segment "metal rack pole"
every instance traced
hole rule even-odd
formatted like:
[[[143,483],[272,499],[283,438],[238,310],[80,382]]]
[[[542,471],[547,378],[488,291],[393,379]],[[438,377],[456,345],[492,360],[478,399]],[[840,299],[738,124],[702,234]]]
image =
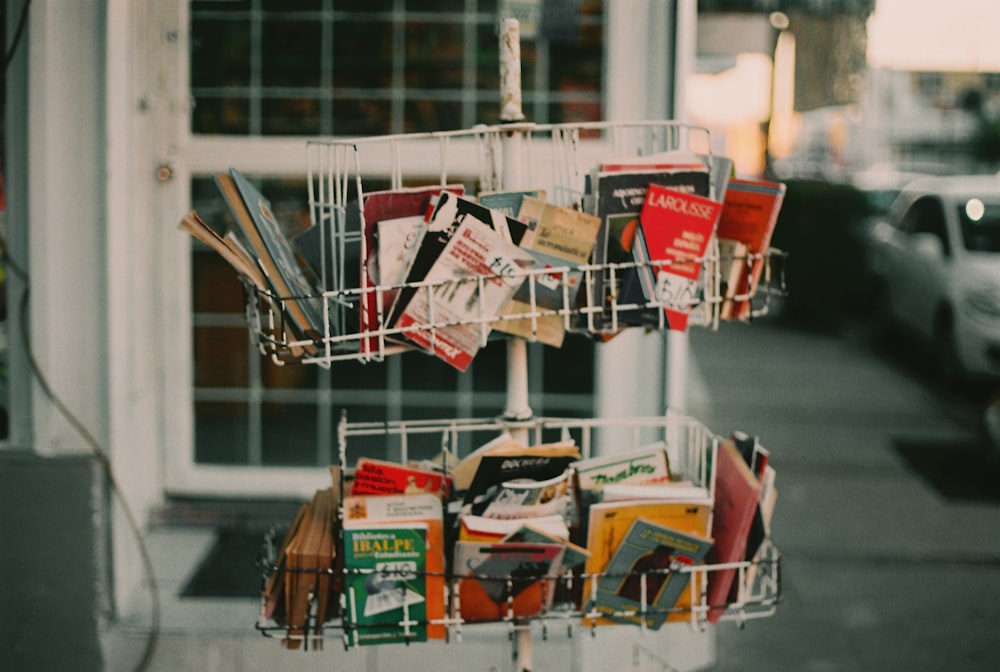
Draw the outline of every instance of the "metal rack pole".
[[[524,120],[521,93],[520,30],[518,19],[502,18],[499,24],[499,58],[501,97],[500,122],[515,124]],[[524,338],[507,338],[507,406],[504,414],[506,420],[514,421],[531,419],[532,414],[528,397],[528,377],[527,344]],[[524,130],[512,127],[509,131],[503,133],[502,144],[503,174],[503,189],[510,190],[523,187],[523,160]],[[531,626],[530,622],[516,623],[512,634],[512,672],[532,672]],[[527,443],[527,428],[516,427],[511,430],[512,437]]]

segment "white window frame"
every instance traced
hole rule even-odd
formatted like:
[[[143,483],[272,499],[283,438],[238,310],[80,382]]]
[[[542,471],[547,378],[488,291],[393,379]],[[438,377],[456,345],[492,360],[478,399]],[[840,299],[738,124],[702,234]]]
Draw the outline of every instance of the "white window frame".
[[[192,175],[208,175],[237,165],[243,173],[305,178],[305,140],[301,138],[191,135],[188,117],[188,0],[176,0],[155,16],[157,35],[169,35],[171,40],[157,42],[169,57],[160,60],[160,77],[165,79],[167,110],[157,110],[168,117],[169,137],[161,139],[162,166],[170,168],[170,184],[158,206],[159,230],[163,232],[164,276],[175,279],[163,298],[166,312],[172,316],[162,340],[164,388],[163,426],[165,435],[164,486],[167,493],[186,495],[243,496],[307,496],[328,482],[328,472],[322,468],[251,467],[200,465],[194,463],[192,341],[190,242],[176,232],[177,221],[190,205],[190,182]],[[605,52],[605,107],[608,120],[667,119],[668,97],[676,101],[675,91],[668,91],[670,77],[666,65],[673,59],[670,42],[663,36],[671,22],[675,3],[656,0],[605,2],[606,44],[614,42],[621,47]],[[598,355],[597,375],[606,378],[598,383],[598,415],[645,415],[664,412],[663,377],[656,375],[649,381],[648,371],[663,369],[663,338],[628,334],[618,337]],[[623,373],[600,362],[612,362],[627,352],[629,361],[641,361],[646,376],[641,394],[636,385],[613,385]],[[683,18],[684,33],[694,34],[694,0],[677,0],[677,15]]]

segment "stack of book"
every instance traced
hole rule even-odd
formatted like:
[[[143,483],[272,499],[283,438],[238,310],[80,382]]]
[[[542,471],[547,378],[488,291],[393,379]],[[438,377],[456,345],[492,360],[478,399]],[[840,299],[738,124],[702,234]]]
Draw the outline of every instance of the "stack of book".
[[[748,320],[785,190],[784,184],[730,177],[730,160],[677,151],[636,158],[600,162],[589,174],[580,201],[571,208],[548,203],[544,189],[483,193],[470,198],[462,184],[429,185],[372,192],[347,205],[344,226],[361,228],[355,270],[346,259],[333,259],[323,266],[340,269],[338,278],[321,278],[314,260],[344,252],[335,244],[320,252],[315,226],[295,232],[277,220],[266,197],[236,168],[216,176],[216,182],[236,225],[223,235],[216,233],[193,211],[183,218],[180,227],[222,255],[242,277],[266,313],[277,318],[262,331],[280,358],[291,361],[332,349],[352,352],[365,361],[403,350],[419,349],[464,372],[494,331],[560,347],[568,330],[583,332],[607,340],[631,325],[685,331],[696,308],[717,304],[721,320]],[[705,290],[705,262],[715,254],[720,286]]]

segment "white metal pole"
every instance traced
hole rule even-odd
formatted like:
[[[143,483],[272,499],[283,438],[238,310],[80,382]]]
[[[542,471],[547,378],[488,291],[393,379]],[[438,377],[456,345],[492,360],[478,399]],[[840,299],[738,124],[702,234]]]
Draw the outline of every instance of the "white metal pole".
[[[515,123],[523,120],[520,67],[520,33],[518,20],[507,18],[501,20],[499,28],[501,105],[500,118],[503,123]],[[508,420],[526,420],[532,416],[528,395],[527,343],[524,339],[513,337],[507,340],[507,406],[503,416]],[[523,130],[514,128],[502,134],[502,181],[504,190],[520,188],[523,182]]]
[[[524,120],[521,92],[520,31],[518,19],[505,18],[500,21],[499,36],[501,102],[500,119],[502,123],[516,123]],[[533,415],[528,402],[528,378],[527,343],[523,338],[512,337],[507,339],[507,407],[504,415],[507,420],[527,420]],[[509,132],[505,132],[502,140],[503,150],[503,189],[508,190],[522,187],[524,130],[512,128]],[[533,667],[530,622],[517,624],[513,632],[512,647],[512,672],[531,672]],[[512,428],[511,434],[514,438],[527,443],[527,427]]]

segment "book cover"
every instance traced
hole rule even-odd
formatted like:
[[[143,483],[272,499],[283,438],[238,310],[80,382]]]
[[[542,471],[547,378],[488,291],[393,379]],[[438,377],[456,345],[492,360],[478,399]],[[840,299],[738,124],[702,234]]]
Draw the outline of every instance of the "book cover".
[[[378,495],[346,496],[343,503],[343,530],[380,526],[409,527],[411,523],[420,526],[426,526],[425,553],[427,637],[431,639],[442,639],[447,635],[444,623],[446,594],[443,509],[441,498],[433,494],[418,494],[413,495]]]
[[[500,211],[504,216],[525,221],[518,216],[523,200],[526,196],[546,201],[546,193],[545,189],[530,189],[528,190],[521,190],[481,192],[477,195],[478,202],[483,206]],[[531,222],[524,222],[529,225],[529,231],[524,235],[531,236]]]
[[[536,261],[535,268],[545,272],[532,272],[502,313],[509,318],[525,313],[558,311],[574,307],[583,272],[580,267],[588,262],[591,257],[600,225],[598,217],[577,210],[548,203],[536,198],[524,196],[518,214],[518,219],[529,225],[520,247],[529,251]],[[498,331],[533,339],[554,347],[561,347],[565,332],[565,318],[557,313],[528,318],[499,320],[495,326]]]
[[[760,483],[746,462],[733,441],[728,439],[720,441],[717,453],[715,500],[712,533],[715,543],[707,559],[710,564],[736,563],[744,560],[748,537],[760,500]],[[737,568],[711,570],[708,579],[707,600],[710,607],[707,620],[715,624],[724,613],[732,585],[737,573]]]
[[[363,293],[363,299],[360,306],[362,331],[374,332],[391,323],[387,318],[395,297],[395,290],[388,294],[378,286],[385,281],[378,274],[380,259],[378,255],[378,226],[380,222],[408,217],[427,218],[435,198],[444,191],[457,194],[464,194],[464,186],[460,184],[432,185],[372,192],[364,195],[362,211],[364,252],[366,257],[360,267],[360,287]],[[375,336],[361,341],[362,351],[366,353],[379,352],[379,339]]]
[[[277,301],[288,315],[297,337],[317,340],[330,332],[323,319],[323,301],[313,273],[303,268],[292,244],[285,236],[271,209],[271,204],[239,170],[232,168],[226,173],[217,174],[214,180],[236,223],[241,235],[253,252]],[[314,343],[305,343],[302,347],[311,355],[318,351]]]
[[[583,566],[590,554],[586,548],[573,543],[569,539],[541,528],[528,524],[522,524],[517,530],[504,537],[502,541],[510,543],[558,543],[565,547],[561,562],[561,568],[568,570],[574,570]]]
[[[570,530],[563,515],[559,514],[552,514],[531,518],[488,518],[472,514],[464,514],[459,517],[458,541],[489,541],[494,542],[501,541],[524,527],[528,526],[552,536],[562,539],[570,539]]]
[[[558,543],[530,543],[457,541],[455,547],[453,568],[458,585],[458,608],[462,619],[473,622],[537,616],[551,606],[560,559],[565,547]]]
[[[785,184],[767,181],[732,178],[725,195],[723,209],[718,221],[717,234],[721,238],[733,239],[744,243],[748,249],[747,269],[736,286],[733,300],[724,306],[723,319],[745,320],[749,318],[752,308],[751,300],[757,288],[764,267],[764,257],[767,253],[786,190]]]
[[[431,352],[460,371],[466,370],[491,330],[493,320],[524,280],[522,269],[530,268],[534,262],[530,255],[519,249],[509,237],[514,227],[499,226],[506,236],[475,217],[442,207],[448,194],[442,194],[438,209],[428,228],[414,264],[415,269],[431,238],[431,247],[441,251],[428,260],[430,266],[420,280],[422,286],[410,292],[405,288],[399,292],[396,303],[401,309],[395,326],[403,330],[404,336],[424,349]],[[442,217],[450,222],[439,237],[430,233],[439,229],[438,220]],[[408,282],[417,280],[412,271]],[[513,222],[520,227],[522,236],[524,224]],[[465,201],[454,196],[453,201]]]
[[[594,214],[600,219],[600,229],[595,244],[593,263],[606,265],[626,264],[631,261],[631,247],[636,224],[635,220],[640,214],[649,184],[656,184],[707,197],[710,193],[711,181],[707,165],[691,161],[689,154],[678,157],[678,163],[671,165],[665,156],[645,165],[619,162],[604,164],[605,170],[598,169],[593,178],[595,199]],[[587,305],[602,307],[607,312],[612,301],[618,298],[622,276],[621,271],[611,274],[610,269],[595,275],[594,293]],[[608,318],[599,313],[595,317],[597,327],[604,327]]]
[[[670,479],[671,475],[665,442],[658,442],[628,451],[614,452],[577,461],[573,466],[577,479],[578,485],[581,489],[600,490],[607,485],[619,483],[642,483],[657,482]]]
[[[571,471],[567,469],[561,475],[545,480],[536,480],[524,478],[503,482],[496,493],[489,502],[482,514],[485,518],[496,518],[515,519],[534,518],[556,514],[569,517],[571,504],[570,489]]]
[[[359,527],[344,530],[344,561],[346,602],[344,626],[352,645],[370,645],[427,640],[427,619],[426,526],[414,523],[404,527],[384,526]]]
[[[351,486],[351,495],[377,495],[430,493],[447,498],[451,488],[451,480],[440,471],[365,457],[360,457],[357,462]]]
[[[748,262],[749,247],[743,242],[730,238],[718,237],[718,268],[719,286],[718,290],[721,303],[719,313],[720,319],[732,319],[736,313],[736,299],[738,289],[747,275],[749,269]]]
[[[708,198],[653,184],[649,187],[640,215],[640,226],[650,261],[655,269],[656,284],[654,298],[663,308],[668,327],[673,330],[686,330],[691,309],[699,297],[698,281],[708,244],[715,230],[723,204]]]
[[[292,649],[299,648],[308,632],[310,599],[315,596],[317,603],[314,624],[314,634],[321,634],[331,589],[337,587],[331,580],[329,570],[334,568],[337,555],[334,537],[339,492],[335,487],[316,491],[297,525],[296,530],[285,550],[285,612],[288,636],[283,642],[286,647]]]
[[[534,481],[545,481],[562,476],[573,462],[579,459],[579,451],[575,446],[568,444],[553,444],[550,450],[528,450],[523,453],[497,454],[488,454],[481,457],[475,474],[464,498],[464,511],[476,515],[481,515],[505,482],[523,479]]]
[[[653,630],[658,630],[672,613],[689,618],[690,614],[685,614],[679,603],[690,583],[691,574],[681,569],[702,564],[712,545],[711,539],[691,535],[637,518],[632,524],[600,578],[592,604],[587,607],[619,623],[642,624]],[[687,601],[690,608],[691,597],[689,593]]]
[[[590,554],[585,566],[585,576],[599,575],[606,570],[611,559],[634,522],[639,518],[684,533],[703,538],[709,538],[713,506],[705,502],[690,502],[670,500],[622,500],[595,504],[590,507],[586,532],[586,546]],[[583,581],[583,604],[587,604],[594,588],[590,579]],[[679,609],[692,607],[689,594],[685,592],[676,605]],[[584,625],[598,624],[598,626],[615,622],[599,617],[595,619],[585,618]],[[668,617],[668,621],[689,620],[685,614],[677,613]],[[703,590],[704,576],[698,579],[697,593]]]

